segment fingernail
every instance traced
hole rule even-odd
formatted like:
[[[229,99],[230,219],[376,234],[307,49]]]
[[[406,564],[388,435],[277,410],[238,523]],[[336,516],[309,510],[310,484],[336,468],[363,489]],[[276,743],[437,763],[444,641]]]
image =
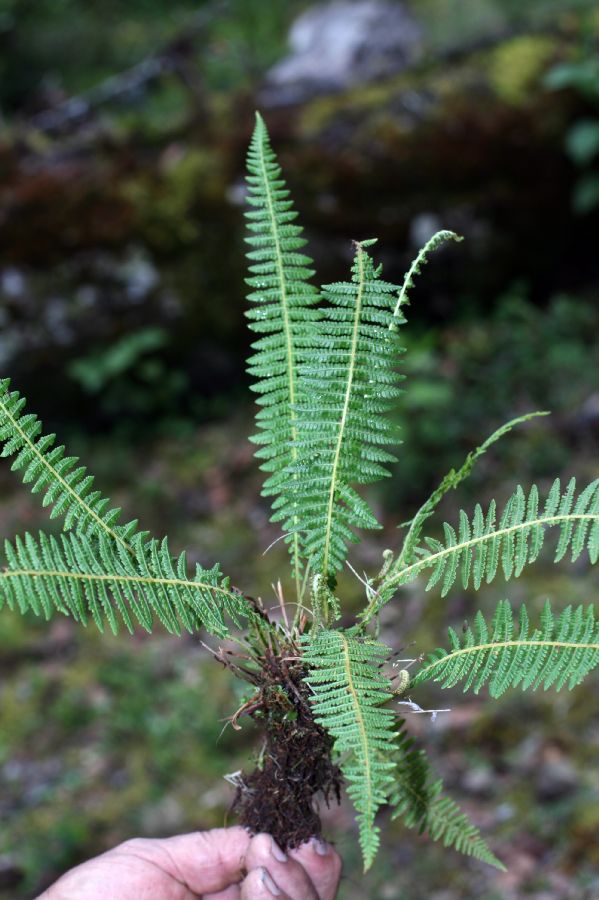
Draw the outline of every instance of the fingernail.
[[[313,837],[311,841],[313,848],[318,855],[322,856],[326,856],[329,854],[330,848],[328,844],[323,841],[319,838]]]
[[[273,896],[280,896],[281,892],[275,883],[266,869],[261,869],[261,882]]]
[[[287,856],[273,839],[271,837],[271,853],[274,858],[279,862],[283,863],[289,860]]]

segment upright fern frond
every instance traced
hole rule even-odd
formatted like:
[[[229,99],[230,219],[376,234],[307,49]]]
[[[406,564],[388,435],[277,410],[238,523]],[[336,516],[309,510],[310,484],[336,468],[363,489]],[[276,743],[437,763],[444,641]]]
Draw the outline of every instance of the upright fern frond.
[[[104,535],[96,539],[73,533],[57,538],[40,533],[38,540],[29,534],[5,544],[5,565],[0,572],[0,609],[5,605],[22,613],[29,610],[48,619],[56,610],[86,625],[90,615],[101,632],[106,619],[113,632],[117,632],[119,617],[130,632],[135,618],[148,632],[152,630],[153,619],[157,618],[170,633],[180,633],[182,626],[191,633],[202,627],[222,637],[229,633],[222,614],[227,614],[238,625],[240,616],[251,616],[250,608],[240,595],[233,592],[217,566],[209,570],[196,566],[195,577],[187,576],[185,553],[173,561],[166,541],[147,540],[141,533],[133,536],[126,550]]]
[[[5,444],[0,455],[4,457],[16,456],[11,467],[13,471],[22,470],[22,481],[27,484],[32,483],[31,493],[43,493],[43,506],[52,506],[50,517],[64,516],[64,529],[76,527],[81,534],[109,537],[122,547],[128,547],[137,526],[136,520],[124,525],[118,525],[120,509],[110,508],[109,501],[98,491],[92,490],[94,480],[83,466],[77,466],[78,458],[66,456],[64,445],[55,446],[55,434],[42,435],[42,424],[35,414],[24,414],[26,400],[16,391],[10,391],[10,379],[2,379],[0,383],[0,440]]]
[[[571,689],[581,682],[586,675],[599,664],[599,622],[596,618],[593,606],[568,607],[555,619],[548,602],[543,609],[539,627],[531,631],[526,607],[521,606],[517,624],[508,600],[498,604],[490,630],[481,612],[477,613],[473,627],[467,629],[461,640],[453,629],[449,629],[450,650],[439,649],[430,655],[413,680],[413,685],[429,680],[440,682],[444,689],[464,680],[463,691],[471,689],[476,693],[487,683],[491,697],[499,697],[510,688],[520,685],[523,690],[554,687],[559,690],[566,686]]]
[[[306,681],[314,692],[313,705],[316,721],[324,727],[335,740],[335,752],[341,756],[340,766],[348,782],[348,793],[357,811],[365,870],[371,866],[379,844],[379,830],[373,823],[378,806],[385,803],[392,781],[393,762],[388,757],[389,744],[395,737],[396,716],[392,710],[380,707],[392,697],[390,684],[379,668],[389,654],[389,647],[372,640],[362,640],[340,631],[319,630],[314,638],[305,638],[304,659],[310,669]]]
[[[252,440],[261,446],[255,455],[264,461],[260,467],[270,474],[264,483],[263,496],[275,496],[273,521],[281,521],[289,543],[296,586],[299,594],[301,568],[299,544],[299,524],[295,491],[296,474],[289,478],[289,467],[297,468],[297,441],[296,406],[301,398],[297,367],[306,359],[306,347],[310,345],[313,324],[318,315],[315,305],[319,298],[318,291],[310,283],[312,260],[298,251],[305,245],[300,226],[294,223],[297,216],[270,143],[264,120],[258,114],[247,160],[248,202],[253,209],[246,213],[251,277],[246,280],[252,289],[247,299],[255,306],[247,312],[251,329],[263,336],[252,344],[254,353],[248,361],[248,371],[257,381],[253,389],[259,394],[258,402],[262,407],[256,417],[260,431]]]
[[[338,283],[323,287],[324,298],[329,302],[317,344],[312,351],[311,363],[301,368],[304,391],[299,407],[299,451],[302,464],[298,469],[298,488],[303,550],[315,571],[329,577],[342,567],[348,542],[357,540],[350,527],[375,528],[380,527],[371,510],[352,485],[369,483],[389,474],[384,465],[396,459],[382,447],[397,443],[397,436],[386,415],[400,393],[398,386],[400,378],[395,369],[400,350],[395,333],[389,330],[396,285],[383,281],[366,250],[374,241],[365,241],[356,245],[351,282]],[[400,311],[395,321],[406,322]]]
[[[392,819],[401,818],[406,826],[421,833],[428,832],[433,839],[443,842],[444,846],[454,848],[458,851],[505,871],[505,867],[494,855],[482,837],[479,830],[451,798],[442,794],[442,781],[433,777],[425,751],[416,747],[414,742],[402,728],[396,742],[394,783],[388,802],[394,809]]]
[[[500,565],[506,580],[520,575],[524,567],[537,559],[542,548],[546,528],[558,527],[559,535],[554,560],[558,563],[570,550],[572,562],[577,560],[586,548],[591,563],[596,563],[599,556],[599,478],[589,485],[576,497],[576,481],[572,478],[562,496],[560,480],[556,478],[541,512],[537,487],[533,485],[527,497],[520,486],[509,499],[498,521],[495,502],[491,503],[485,515],[478,503],[471,522],[465,512],[461,510],[458,530],[444,523],[445,543],[428,537],[417,552],[419,559],[401,568],[392,565],[379,590],[381,602],[389,599],[396,587],[411,581],[423,571],[432,570],[426,589],[430,589],[440,582],[443,597],[448,593],[459,574],[464,588],[468,587],[471,579],[475,589],[479,589],[484,579],[488,583],[494,579]]]

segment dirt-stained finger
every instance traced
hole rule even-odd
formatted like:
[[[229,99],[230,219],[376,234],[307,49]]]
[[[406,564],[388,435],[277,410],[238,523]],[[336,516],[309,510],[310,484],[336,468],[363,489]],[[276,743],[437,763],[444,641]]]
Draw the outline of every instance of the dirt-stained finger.
[[[274,880],[266,868],[262,867],[257,867],[248,873],[241,886],[241,900],[272,900],[273,896],[280,900],[301,900],[300,896],[292,897],[285,893]]]
[[[308,874],[300,862],[292,858],[281,850],[269,834],[259,834],[251,839],[245,858],[245,864],[248,872],[256,868],[265,868],[280,890],[284,891],[293,900],[319,900],[319,896]]]
[[[339,855],[331,845],[318,838],[314,838],[294,850],[289,851],[290,858],[300,863],[310,878],[317,892],[319,900],[333,900],[337,895],[342,869],[342,861]]]

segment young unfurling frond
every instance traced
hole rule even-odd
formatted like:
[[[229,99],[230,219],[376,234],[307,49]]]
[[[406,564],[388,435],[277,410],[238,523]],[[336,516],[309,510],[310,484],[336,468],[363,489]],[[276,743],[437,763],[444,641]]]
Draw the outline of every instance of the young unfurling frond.
[[[502,601],[497,607],[490,629],[481,612],[477,613],[473,627],[467,629],[461,640],[453,629],[449,629],[450,650],[439,649],[430,655],[413,680],[413,686],[428,680],[438,681],[445,689],[463,681],[463,691],[471,689],[476,693],[487,683],[491,697],[500,697],[508,688],[521,686],[522,690],[554,687],[558,690],[566,686],[571,690],[594,668],[599,665],[599,624],[593,606],[567,607],[556,620],[547,602],[541,615],[539,627],[531,630],[526,607],[521,607],[517,623],[508,601]]]
[[[388,802],[394,810],[392,818],[401,818],[405,825],[422,833],[426,832],[435,840],[441,841],[446,847],[452,847],[463,854],[471,856],[501,870],[506,869],[488,847],[478,829],[452,799],[442,793],[442,781],[433,777],[425,751],[418,748],[402,727],[395,744],[395,750],[390,753],[395,760],[394,781]]]
[[[534,485],[528,495],[519,487],[507,502],[501,515],[497,519],[496,504],[492,501],[486,513],[477,504],[472,521],[462,510],[458,529],[444,523],[445,542],[427,538],[417,551],[418,559],[406,566],[391,565],[378,591],[382,602],[389,598],[397,586],[410,582],[423,571],[432,570],[427,586],[427,591],[439,583],[444,597],[459,575],[464,588],[471,582],[477,590],[483,581],[492,582],[500,566],[506,580],[519,576],[526,565],[536,560],[543,546],[546,527],[555,527],[560,531],[554,559],[558,563],[570,550],[572,561],[577,560],[586,548],[591,563],[596,563],[599,556],[599,478],[591,483],[576,497],[576,481],[572,478],[562,496],[560,482],[556,478],[542,509],[539,508],[539,491]]]
[[[281,521],[291,553],[293,573],[299,595],[301,568],[296,491],[297,472],[289,478],[289,467],[297,468],[298,460],[296,410],[301,394],[297,367],[305,361],[314,322],[319,316],[315,306],[319,298],[318,290],[310,284],[312,260],[300,251],[306,243],[278,166],[263,119],[258,115],[248,155],[248,199],[251,209],[246,213],[251,277],[246,280],[252,289],[248,297],[253,306],[247,313],[251,329],[262,336],[252,344],[254,352],[248,361],[248,371],[257,380],[253,389],[259,394],[257,421],[260,431],[252,440],[261,446],[255,455],[264,461],[260,467],[270,474],[264,484],[263,495],[275,497],[273,521]]]
[[[17,391],[10,391],[10,379],[0,380],[0,440],[4,445],[0,456],[7,457],[14,456],[12,467],[13,471],[22,470],[23,483],[30,484],[32,493],[41,493],[43,506],[52,506],[50,517],[64,516],[64,529],[76,528],[80,534],[109,537],[121,547],[128,547],[137,527],[136,520],[124,525],[119,524],[120,509],[110,508],[110,502],[96,490],[92,490],[94,480],[83,466],[77,466],[78,458],[65,455],[65,446],[55,444],[55,434],[42,435],[42,424],[35,414],[24,414],[25,400]]]
[[[420,274],[422,266],[428,262],[428,256],[444,243],[451,240],[458,242],[462,241],[463,237],[449,230],[440,230],[433,235],[425,244],[421,249],[411,264],[405,276],[401,287],[398,296],[393,315],[397,316],[402,306],[408,302],[409,291],[414,287],[414,279],[415,275]]]
[[[361,640],[346,632],[319,630],[314,638],[305,638],[304,659],[310,669],[306,679],[313,692],[313,705],[316,721],[326,729],[335,741],[335,752],[341,756],[340,764],[348,785],[348,793],[357,811],[365,870],[370,867],[379,845],[379,830],[374,824],[375,814],[380,805],[384,804],[392,782],[393,762],[387,753],[395,735],[396,716],[393,711],[382,707],[392,696],[390,682],[381,672],[380,667],[390,652],[386,646],[373,640]]]
[[[203,628],[217,635],[224,636],[229,632],[224,620],[225,613],[239,625],[239,617],[252,615],[241,595],[232,591],[217,565],[208,571],[197,565],[194,577],[188,576],[184,552],[175,561],[171,556],[166,541],[145,540],[143,535],[134,535],[127,550],[116,545],[110,538],[103,536],[96,539],[73,533],[56,537],[40,533],[37,539],[29,534],[5,544],[5,564],[0,573],[0,605],[23,613],[29,610],[48,619],[56,610],[86,625],[90,616],[102,632],[105,620],[116,633],[120,618],[130,632],[136,619],[147,632],[152,630],[154,619],[158,619],[169,632],[179,634],[182,626],[191,633]]]

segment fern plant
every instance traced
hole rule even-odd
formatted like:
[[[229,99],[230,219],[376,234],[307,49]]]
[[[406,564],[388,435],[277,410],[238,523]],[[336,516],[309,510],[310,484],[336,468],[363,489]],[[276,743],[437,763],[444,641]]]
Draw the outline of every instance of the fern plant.
[[[93,478],[42,426],[7,380],[0,382],[0,434],[2,453],[55,517],[63,518],[64,534],[26,534],[6,543],[0,579],[0,607],[47,618],[59,612],[85,625],[153,629],[157,624],[174,633],[204,630],[231,643],[214,655],[252,688],[246,702],[229,718],[235,727],[247,715],[263,725],[264,742],[256,770],[236,776],[235,808],[242,823],[254,831],[270,831],[284,849],[321,832],[314,798],[323,794],[328,803],[345,786],[356,811],[365,869],[371,865],[379,845],[378,809],[386,806],[408,826],[493,866],[502,867],[477,828],[444,791],[424,752],[409,734],[409,720],[399,710],[417,704],[420,685],[428,681],[498,697],[511,688],[572,688],[599,664],[599,625],[592,605],[555,611],[547,604],[535,624],[525,605],[516,616],[507,600],[500,603],[491,619],[481,610],[463,635],[450,629],[447,648],[422,654],[414,672],[392,668],[393,650],[378,639],[379,612],[406,585],[425,575],[425,587],[444,596],[458,583],[478,589],[501,575],[508,582],[539,557],[548,531],[556,534],[554,561],[585,556],[594,564],[599,556],[599,480],[579,490],[572,478],[564,488],[557,479],[543,500],[537,487],[517,488],[499,512],[494,502],[443,526],[441,540],[428,531],[438,503],[470,474],[479,457],[513,428],[542,412],[508,421],[469,455],[461,468],[450,472],[407,524],[396,550],[384,550],[380,571],[365,580],[364,606],[354,622],[348,621],[336,581],[360,530],[381,527],[359,488],[388,476],[397,461],[391,449],[399,442],[391,413],[401,398],[401,339],[409,293],[423,264],[438,246],[459,236],[442,230],[424,246],[399,286],[383,279],[373,239],[356,241],[349,280],[319,288],[313,282],[313,266],[263,120],[258,115],[248,157],[248,191],[249,327],[256,335],[248,365],[257,399],[256,456],[266,475],[262,494],[272,500],[272,516],[289,548],[289,570],[281,574],[280,618],[269,615],[262,603],[232,587],[218,567],[189,569],[184,554],[174,558],[167,543],[125,521],[94,486]]]

